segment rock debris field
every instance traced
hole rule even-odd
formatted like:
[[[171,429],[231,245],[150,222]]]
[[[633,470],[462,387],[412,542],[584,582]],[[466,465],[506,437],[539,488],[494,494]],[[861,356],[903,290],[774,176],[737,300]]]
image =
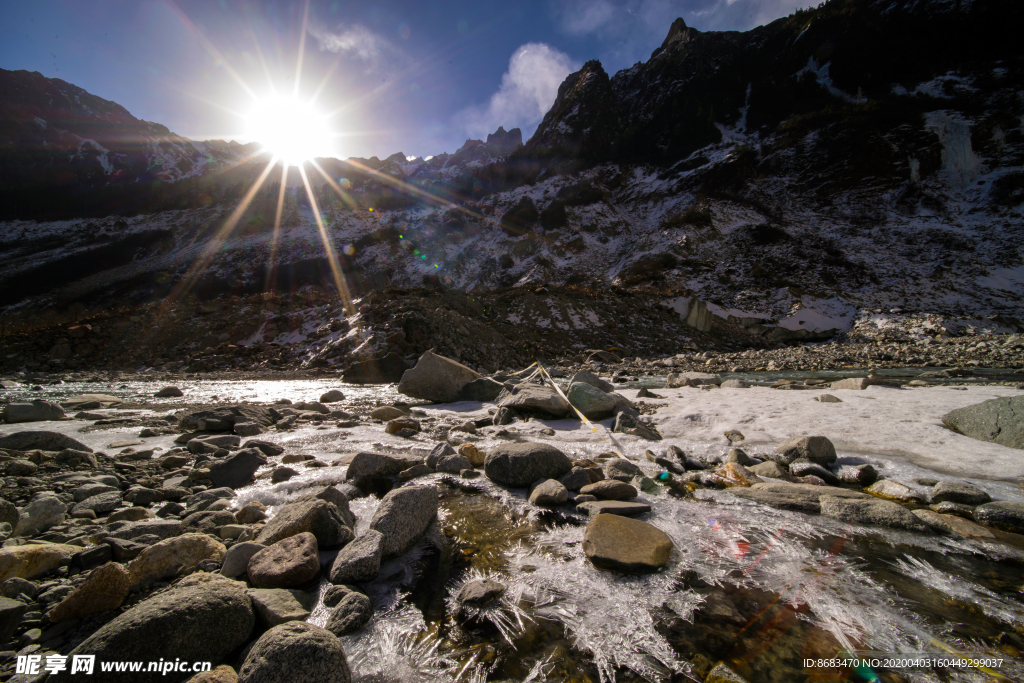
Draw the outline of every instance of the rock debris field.
[[[15,377],[2,383],[8,397],[0,430],[0,681],[66,680],[69,673],[16,673],[17,655],[96,655],[97,662],[180,660],[212,662],[212,672],[104,674],[102,680],[223,682],[472,681],[794,681],[823,674],[806,662],[861,652],[957,654],[1000,663],[990,669],[1012,681],[1024,675],[1024,457],[1024,394],[1009,370],[995,382],[970,369],[936,370],[913,381],[872,371],[788,379],[693,370],[698,358],[647,365],[602,350],[552,365],[484,374],[429,350],[394,384],[348,384],[322,376],[272,381],[181,381],[171,385],[137,377]],[[988,680],[978,668],[922,669],[878,666],[872,675],[835,666],[828,680]]]

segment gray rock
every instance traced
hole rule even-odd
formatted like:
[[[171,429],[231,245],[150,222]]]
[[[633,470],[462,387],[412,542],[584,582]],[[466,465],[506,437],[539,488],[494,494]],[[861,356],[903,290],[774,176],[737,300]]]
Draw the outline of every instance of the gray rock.
[[[235,435],[242,436],[253,436],[261,434],[263,430],[255,421],[236,421],[233,426],[233,431]]]
[[[28,460],[17,459],[4,462],[4,474],[7,476],[34,476],[39,469],[36,464]]]
[[[585,531],[582,547],[588,558],[598,568],[634,573],[655,571],[668,563],[674,546],[672,541],[664,532],[645,522],[613,514],[598,514],[592,518]]]
[[[829,394],[822,394],[816,397],[817,401],[825,403],[839,403],[844,402],[836,396]]]
[[[196,412],[183,416],[179,421],[179,427],[186,431],[230,431],[236,421],[254,421],[262,427],[269,427],[274,424],[275,419],[269,409],[260,406],[234,405]],[[211,429],[215,425],[219,426],[215,429]]]
[[[974,521],[1002,530],[1020,534],[1024,534],[1024,502],[997,501],[988,503],[975,507],[973,515]]]
[[[398,479],[403,482],[412,480],[421,477],[435,473],[431,468],[424,464],[420,464],[399,472]]]
[[[898,504],[891,501],[876,499],[869,500],[844,498],[823,494],[820,498],[821,515],[845,522],[887,527],[911,531],[924,532],[930,528],[910,511]]]
[[[390,491],[385,495],[370,522],[369,528],[383,534],[382,558],[388,558],[397,556],[407,552],[423,534],[436,517],[438,509],[438,489],[432,485],[407,486]]]
[[[822,495],[855,499],[873,499],[868,494],[839,488],[817,486],[812,484],[763,482],[754,484],[750,487],[733,487],[726,490],[730,494],[755,501],[771,507],[815,514],[819,514],[821,510],[820,499]]]
[[[437,461],[435,469],[438,472],[456,474],[460,473],[463,469],[472,469],[473,466],[470,460],[464,456],[455,454],[453,455],[447,455],[442,457]]]
[[[571,491],[577,491],[582,487],[591,483],[590,475],[584,467],[573,466],[572,470],[567,474],[561,477],[559,480],[565,488]]]
[[[59,420],[63,419],[65,415],[63,408],[59,405],[53,402],[42,400],[34,400],[30,402],[19,402],[7,404],[5,414],[5,420],[8,424],[29,422]]]
[[[168,386],[161,389],[154,394],[155,397],[181,397],[184,395],[181,389],[177,387],[172,386]]]
[[[696,372],[684,372],[680,373],[670,373],[667,377],[667,387],[674,388],[690,386],[694,387],[706,385],[721,385],[721,380],[720,376],[716,374]]]
[[[92,453],[93,449],[72,438],[56,432],[46,431],[23,431],[0,437],[0,449],[18,450],[20,451],[39,450],[57,452],[67,449],[72,449]]]
[[[384,538],[381,533],[373,529],[369,529],[349,543],[339,552],[332,564],[329,573],[329,580],[334,584],[349,584],[366,583],[376,579],[379,571],[383,550]]]
[[[951,515],[955,515],[967,519],[973,519],[974,511],[974,506],[948,501],[944,501],[939,503],[930,505],[930,509],[940,514]]]
[[[564,504],[568,498],[568,489],[558,481],[551,479],[547,479],[534,488],[529,497],[530,502],[539,506],[551,506]]]
[[[320,627],[304,622],[289,622],[270,629],[259,638],[249,651],[238,673],[238,683],[351,683],[352,678],[346,657],[340,641],[334,634]]]
[[[421,457],[403,454],[383,454],[367,452],[360,452],[355,455],[349,465],[346,474],[346,480],[351,481],[362,488],[371,485],[374,480],[393,477],[397,476],[400,472],[416,465],[425,462]]]
[[[608,479],[589,484],[580,489],[580,493],[587,495],[592,495],[601,500],[630,500],[636,498],[638,494],[638,490],[632,485],[616,479]]]
[[[276,444],[260,440],[250,440],[243,443],[243,448],[257,448],[266,455],[272,457],[284,453],[285,448]]]
[[[146,520],[137,522],[116,523],[107,527],[109,537],[125,540],[131,540],[145,536],[155,536],[160,540],[182,535],[182,523],[177,520]]]
[[[241,542],[233,545],[228,549],[223,558],[220,573],[224,576],[232,578],[238,577],[246,574],[249,562],[253,555],[267,547],[265,545],[254,542]]]
[[[525,487],[539,479],[557,479],[572,470],[572,463],[566,455],[551,445],[531,442],[504,444],[492,448],[485,460],[485,473],[493,482],[512,487]]]
[[[586,502],[580,502],[576,507],[576,511],[593,516],[600,514],[612,514],[631,517],[647,513],[651,511],[651,506],[645,503],[621,501],[588,501]]]
[[[496,401],[498,406],[508,409],[519,415],[556,419],[564,418],[570,411],[570,406],[558,393],[549,387],[532,384],[521,384],[513,386],[511,390],[504,390]]]
[[[183,533],[207,533],[211,535],[216,535],[216,530],[226,525],[233,525],[236,521],[233,513],[227,510],[207,510],[190,514],[182,520],[181,526]]]
[[[343,523],[351,529],[354,529],[356,524],[356,518],[349,508],[349,497],[335,486],[327,486],[303,497],[301,500],[310,500],[317,499],[324,500],[334,505],[340,513]],[[330,547],[321,542],[321,547]]]
[[[968,483],[959,481],[941,481],[932,488],[930,503],[935,504],[946,501],[974,506],[991,502],[991,496],[986,492]]]
[[[25,603],[8,597],[0,597],[0,642],[6,643],[12,638],[20,623],[24,614],[28,611],[29,606]],[[3,583],[5,588],[9,582],[16,579],[11,579]],[[23,579],[17,579],[23,581]]]
[[[310,533],[302,533],[297,535],[288,537],[255,553],[249,561],[247,569],[249,580],[256,588],[288,588],[300,586],[312,581],[320,572],[319,552],[315,537]]]
[[[178,586],[152,596],[111,620],[71,651],[70,655],[95,655],[98,661],[139,661],[176,660],[221,662],[248,641],[255,627],[255,616],[251,602],[242,584],[223,578],[196,581],[189,577]],[[168,681],[167,677],[159,672],[123,673],[104,672],[102,676],[105,682],[154,683]]]
[[[506,589],[504,585],[492,579],[483,578],[469,581],[462,586],[454,598],[461,606],[466,605],[477,608],[484,606],[501,596]]]
[[[20,595],[24,595],[30,598],[35,597],[38,593],[38,588],[34,582],[18,577],[14,577],[0,583],[0,595],[7,598],[16,599]]]
[[[997,443],[1011,448],[1024,449],[1024,396],[1017,396],[993,399],[977,404],[953,410],[942,417],[943,423],[964,435],[975,439]]]
[[[266,628],[271,628],[280,624],[292,621],[305,621],[310,615],[316,599],[310,594],[300,590],[278,588],[280,589],[251,589],[246,591],[252,602],[259,624]]]
[[[878,477],[878,473],[872,465],[868,464],[858,464],[860,465],[842,466],[836,474],[843,483],[857,484],[863,486],[869,486],[877,481]]]
[[[189,452],[195,454],[211,454],[222,448],[234,448],[238,446],[241,440],[239,436],[228,434],[221,434],[217,435],[206,435],[193,438],[186,442],[186,447]]]
[[[638,417],[628,414],[628,412],[620,410],[617,414],[612,432],[621,433],[637,436],[646,440],[653,441],[659,441],[662,439],[661,435],[650,426],[641,421]]]
[[[618,458],[607,461],[604,466],[605,473],[608,478],[628,483],[636,476],[643,476],[643,471],[634,463],[623,458]]]
[[[749,467],[755,464],[743,449],[733,448],[729,452],[723,462],[725,463],[734,462],[745,467]]]
[[[841,482],[839,478],[829,470],[821,465],[801,458],[790,463],[789,468],[789,473],[793,476],[797,477],[812,476],[817,476],[831,486],[838,486]]]
[[[432,449],[424,461],[427,466],[432,469],[435,469],[438,461],[444,456],[457,454],[454,448],[447,442],[438,442]]]
[[[263,465],[267,463],[267,457],[257,448],[250,448],[241,450],[215,463],[210,466],[209,478],[216,487],[240,488],[252,482],[256,471]]]
[[[769,460],[747,468],[758,477],[767,477],[781,479],[787,479],[790,477],[789,472],[784,469],[776,462]]]
[[[610,393],[614,391],[614,385],[606,381],[601,379],[593,373],[587,370],[580,370],[573,375],[570,381],[570,385],[578,382],[588,384],[606,393]]]
[[[830,383],[830,388],[836,390],[864,390],[869,386],[882,383],[880,381],[870,378],[848,378],[841,380]]]
[[[366,595],[355,591],[348,591],[340,600],[330,613],[324,626],[327,630],[339,637],[355,633],[364,627],[369,621],[373,614],[372,603]]]
[[[494,402],[506,386],[501,383],[489,378],[481,378],[469,382],[462,387],[458,396],[458,401],[467,401]]]
[[[345,522],[337,506],[325,500],[317,499],[299,501],[283,506],[258,534],[255,540],[269,546],[283,539],[305,533],[310,533],[315,537],[319,547],[325,549],[343,546],[354,538],[354,532]]]
[[[337,389],[333,389],[326,392],[320,396],[319,401],[321,403],[334,403],[342,401],[345,399],[343,392]]]
[[[121,493],[116,490],[98,493],[76,504],[72,509],[71,514],[74,516],[84,510],[90,510],[98,516],[112,511],[116,509],[120,506],[122,499]]]
[[[227,500],[232,498],[236,495],[233,489],[226,487],[218,487],[220,488],[209,489],[189,496],[184,500],[184,504],[191,510],[204,510],[217,500]]]
[[[882,498],[903,502],[924,503],[926,499],[922,494],[911,488],[896,481],[883,479],[878,481],[865,489],[869,493]]]
[[[942,514],[930,509],[916,509],[911,512],[932,529],[943,534],[971,539],[991,541],[996,539],[995,535],[987,528],[962,517],[946,514]]]
[[[443,403],[458,401],[461,390],[468,383],[482,378],[479,374],[464,365],[428,350],[419,358],[415,367],[405,371],[398,385],[398,392],[413,397]]]
[[[802,458],[821,465],[828,465],[836,461],[837,457],[835,448],[831,441],[823,436],[807,436],[803,437],[794,437],[785,441],[778,446],[771,458],[784,465],[788,465],[799,458]]]
[[[17,527],[20,517],[20,513],[15,505],[9,501],[3,498],[0,498],[0,525],[5,523],[11,526],[12,530]]]
[[[14,530],[14,536],[29,536],[37,534],[51,527],[64,521],[67,506],[54,496],[42,496],[34,499],[28,505],[21,509],[18,523]]]
[[[88,498],[104,493],[113,492],[119,492],[118,487],[105,484],[89,482],[84,484],[73,491],[73,498],[76,503],[80,503]]]
[[[603,420],[613,415],[615,407],[619,404],[614,395],[587,383],[578,382],[570,385],[567,394],[568,402],[589,419],[596,420]]]

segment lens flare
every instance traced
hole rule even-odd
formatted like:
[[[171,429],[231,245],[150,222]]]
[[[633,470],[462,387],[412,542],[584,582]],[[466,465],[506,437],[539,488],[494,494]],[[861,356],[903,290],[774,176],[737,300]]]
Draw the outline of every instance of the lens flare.
[[[246,119],[246,136],[260,143],[289,165],[296,165],[331,153],[330,145],[331,133],[327,119],[310,105],[290,97],[278,97],[258,101]]]

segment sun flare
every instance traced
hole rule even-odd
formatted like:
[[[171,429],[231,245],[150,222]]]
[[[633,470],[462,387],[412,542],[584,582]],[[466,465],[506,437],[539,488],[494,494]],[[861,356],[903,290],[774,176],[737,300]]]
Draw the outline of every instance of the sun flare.
[[[290,97],[274,97],[257,102],[246,120],[246,134],[249,139],[259,142],[268,150],[287,164],[298,165],[315,158],[331,154],[330,144],[331,132],[326,117],[315,110],[313,106]]]

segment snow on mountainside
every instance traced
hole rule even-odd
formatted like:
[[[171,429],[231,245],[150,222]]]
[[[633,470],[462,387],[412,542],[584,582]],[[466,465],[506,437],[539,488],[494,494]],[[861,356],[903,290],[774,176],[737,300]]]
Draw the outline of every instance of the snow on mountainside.
[[[652,58],[609,77],[597,61],[568,76],[548,114],[525,146],[515,128],[428,159],[409,159],[399,152],[385,159],[317,160],[336,188],[312,171],[316,201],[348,286],[357,296],[382,287],[442,287],[472,291],[553,284],[601,291],[613,287],[661,296],[685,316],[704,311],[778,340],[866,326],[879,314],[914,319],[919,327],[955,318],[993,329],[1020,328],[1024,319],[1024,55],[1011,31],[1023,10],[1013,1],[974,2],[835,0],[747,32],[702,33],[677,20]],[[306,191],[289,186],[279,233],[272,230],[278,189],[265,186],[223,245],[214,237],[266,160],[238,163],[228,181],[216,180],[193,160],[204,144],[178,140],[155,125],[136,121],[115,105],[85,104],[140,140],[147,165],[167,145],[167,181],[200,184],[172,210],[55,222],[9,221],[0,228],[0,279],[8,311],[161,298],[197,263],[204,263],[196,289],[210,296],[331,285],[330,266]],[[82,146],[97,179],[130,158]],[[26,107],[17,125],[41,137],[55,121]],[[512,322],[557,325],[553,311],[535,307]],[[122,149],[100,124],[89,138],[108,150]],[[239,158],[206,151],[222,164]],[[563,323],[584,313],[560,311]]]

